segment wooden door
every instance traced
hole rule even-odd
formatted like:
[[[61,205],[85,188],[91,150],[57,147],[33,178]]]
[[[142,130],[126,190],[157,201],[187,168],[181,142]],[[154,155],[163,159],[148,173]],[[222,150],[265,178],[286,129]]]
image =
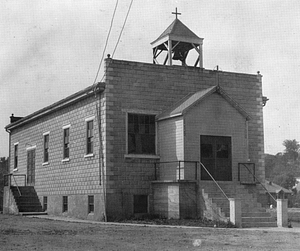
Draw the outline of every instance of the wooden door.
[[[34,186],[35,182],[35,149],[32,149],[27,151],[27,185],[32,186]]]
[[[200,139],[200,146],[201,162],[211,174],[215,180],[220,181],[232,181],[232,167],[231,141],[231,137],[217,136],[204,136],[202,135]],[[201,180],[211,180],[209,174],[201,167]]]

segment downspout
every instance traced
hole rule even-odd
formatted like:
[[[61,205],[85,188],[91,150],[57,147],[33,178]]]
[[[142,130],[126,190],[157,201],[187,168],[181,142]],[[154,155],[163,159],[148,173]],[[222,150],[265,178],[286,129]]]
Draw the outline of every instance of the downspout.
[[[106,190],[104,166],[103,150],[102,146],[103,144],[102,140],[101,121],[101,93],[99,93],[99,99],[97,99],[97,95],[95,92],[96,103],[96,107],[97,123],[98,127],[99,143],[99,185],[102,186],[103,200],[103,211],[104,221],[107,222],[106,203]]]
[[[249,121],[247,117],[246,120],[246,158],[248,162],[250,162],[249,153]]]

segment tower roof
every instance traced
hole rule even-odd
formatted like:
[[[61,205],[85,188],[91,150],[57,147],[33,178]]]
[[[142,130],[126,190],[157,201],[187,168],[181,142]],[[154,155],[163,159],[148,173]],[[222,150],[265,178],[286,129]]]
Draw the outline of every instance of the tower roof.
[[[197,45],[202,44],[202,42],[203,38],[200,38],[194,33],[178,19],[176,18],[171,24],[156,40],[151,43],[152,46],[155,47],[166,41],[170,39],[174,41],[179,41],[184,42],[193,43]]]

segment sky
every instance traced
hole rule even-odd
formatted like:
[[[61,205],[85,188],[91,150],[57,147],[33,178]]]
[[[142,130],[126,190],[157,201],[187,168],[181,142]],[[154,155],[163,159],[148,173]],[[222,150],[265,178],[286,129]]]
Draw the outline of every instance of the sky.
[[[298,78],[300,71],[300,1],[296,0],[225,0],[134,0],[122,35],[114,55],[115,59],[152,63],[152,48],[150,44],[171,24],[175,17],[172,13],[176,7],[181,14],[179,19],[204,41],[203,48],[204,68],[213,69],[218,65],[222,71],[256,74],[258,70],[263,76],[263,95],[270,99],[264,109],[265,153],[275,154],[284,150],[282,143],[285,139],[295,139],[300,142],[299,128],[300,122],[300,85]],[[104,48],[113,13],[117,0],[34,0],[28,1],[0,0],[1,11],[0,22],[0,157],[8,156],[8,134],[4,128],[10,121],[11,114],[22,117],[34,112],[93,84],[102,55],[112,54],[125,19],[131,0],[119,0],[106,50]],[[97,80],[100,81],[103,74],[103,63]]]

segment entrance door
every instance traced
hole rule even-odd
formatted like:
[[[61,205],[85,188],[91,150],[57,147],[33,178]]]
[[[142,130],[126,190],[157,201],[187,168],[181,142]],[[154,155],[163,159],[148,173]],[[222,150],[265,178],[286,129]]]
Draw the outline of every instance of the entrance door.
[[[27,151],[27,184],[30,186],[34,186],[35,180],[35,149],[32,149]]]
[[[215,180],[220,181],[231,181],[232,177],[231,142],[231,137],[215,136],[201,136],[200,141],[201,146],[200,147],[201,157],[201,161],[206,168],[208,170]],[[201,167],[201,179],[204,180],[211,180],[211,179],[207,172]]]

